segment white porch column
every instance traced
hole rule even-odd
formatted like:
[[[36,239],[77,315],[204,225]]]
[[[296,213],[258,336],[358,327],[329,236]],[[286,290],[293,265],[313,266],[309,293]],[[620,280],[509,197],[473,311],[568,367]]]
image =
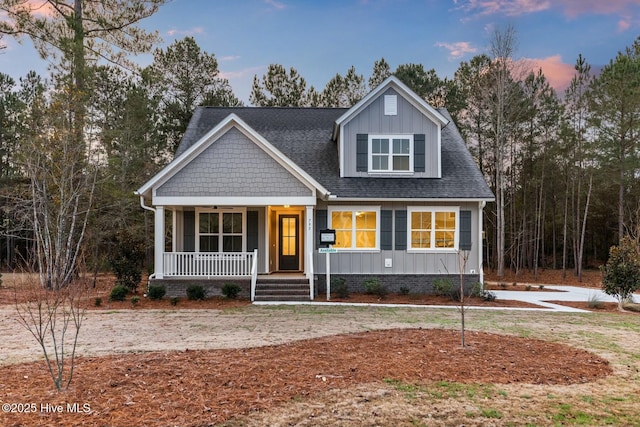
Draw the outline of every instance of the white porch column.
[[[479,202],[478,211],[478,250],[477,248],[478,253],[479,281],[484,285],[483,259],[483,209],[487,202],[481,201],[483,202]]]
[[[314,250],[315,235],[314,224],[314,206],[306,206],[305,215],[306,228],[305,235],[305,249],[304,253],[307,258],[305,261],[305,269],[307,278],[312,279],[314,274],[313,267],[312,259]]]
[[[164,234],[165,223],[164,216],[164,206],[156,206],[154,225],[154,265],[155,277],[162,280],[164,270],[163,261],[164,245],[165,247]]]

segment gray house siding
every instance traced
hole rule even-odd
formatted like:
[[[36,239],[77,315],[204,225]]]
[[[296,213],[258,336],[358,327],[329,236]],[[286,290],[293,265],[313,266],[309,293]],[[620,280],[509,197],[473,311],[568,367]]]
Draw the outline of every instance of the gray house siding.
[[[331,254],[331,274],[372,274],[376,275],[413,274],[459,274],[459,261],[457,252],[412,252],[405,250],[378,250],[380,251],[360,252],[356,251]],[[466,273],[478,274],[480,270],[478,248],[482,243],[478,241],[478,203],[414,203],[409,201],[405,202],[366,203],[366,206],[380,205],[381,211],[393,211],[394,218],[397,212],[406,212],[407,208],[416,206],[435,207],[446,206],[459,207],[461,211],[469,211],[471,219],[471,248],[466,268]],[[323,275],[326,271],[325,266],[326,254],[320,254],[316,251],[314,255],[314,265],[315,273]],[[396,240],[401,239],[406,244],[406,231],[395,233],[397,225],[393,220],[392,240],[392,247],[396,248]],[[326,210],[329,206],[325,203],[320,203],[317,209]],[[384,267],[387,259],[391,259],[392,267]],[[357,203],[350,206],[358,207]]]
[[[275,160],[238,130],[233,128],[208,147],[188,164],[157,189],[157,196],[205,197],[210,196],[224,197],[243,196],[252,197],[309,196],[313,192]]]
[[[358,154],[357,134],[396,134],[425,135],[425,149],[424,164],[420,164],[417,169],[424,172],[415,171],[413,176],[417,178],[426,178],[439,177],[438,146],[438,125],[423,114],[393,89],[389,88],[358,114],[344,125],[342,137],[344,141],[343,161],[345,177],[364,177],[369,176],[367,171],[362,171],[362,167],[357,168],[359,154],[361,163],[365,153]],[[397,115],[384,115],[384,95],[397,95]]]

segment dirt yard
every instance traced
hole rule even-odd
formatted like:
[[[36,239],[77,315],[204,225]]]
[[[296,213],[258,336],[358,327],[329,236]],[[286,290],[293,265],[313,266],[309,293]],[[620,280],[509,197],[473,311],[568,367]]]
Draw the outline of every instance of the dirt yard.
[[[640,358],[640,327],[637,318],[620,314],[580,314],[495,311],[467,313],[467,347],[460,344],[460,313],[455,309],[264,306],[237,304],[207,308],[166,307],[161,309],[133,308],[129,305],[88,310],[79,339],[77,373],[68,392],[55,393],[36,342],[15,320],[15,309],[10,305],[0,306],[1,365],[0,402],[24,413],[0,412],[0,425],[53,426],[80,425],[217,426],[312,426],[461,425],[640,424]],[[37,411],[25,414],[26,403]]]

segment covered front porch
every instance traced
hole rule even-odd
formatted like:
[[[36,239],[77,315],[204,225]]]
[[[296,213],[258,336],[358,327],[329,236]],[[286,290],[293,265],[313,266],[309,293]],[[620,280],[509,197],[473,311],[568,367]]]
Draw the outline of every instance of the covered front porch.
[[[285,274],[298,280],[304,279],[308,287],[308,298],[313,300],[314,290],[313,252],[314,244],[314,205],[284,205],[258,206],[155,206],[154,281],[188,282],[207,280],[221,284],[226,280],[250,281],[250,294],[252,302],[256,295],[256,288],[260,286],[260,278],[281,276]]]

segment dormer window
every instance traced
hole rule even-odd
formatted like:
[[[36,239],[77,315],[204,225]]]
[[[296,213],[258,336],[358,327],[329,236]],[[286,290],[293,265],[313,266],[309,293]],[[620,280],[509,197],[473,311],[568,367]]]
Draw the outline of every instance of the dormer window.
[[[413,172],[413,135],[369,135],[369,150],[370,156],[369,163],[369,172],[374,173]]]

